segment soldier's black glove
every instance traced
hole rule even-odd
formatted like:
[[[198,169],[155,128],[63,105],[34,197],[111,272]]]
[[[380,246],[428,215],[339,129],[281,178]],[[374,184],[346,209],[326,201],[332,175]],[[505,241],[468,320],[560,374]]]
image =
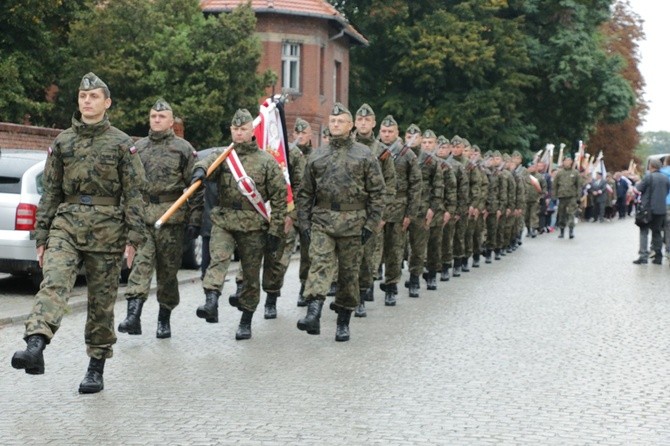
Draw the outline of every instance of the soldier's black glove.
[[[272,254],[276,252],[280,245],[281,239],[280,237],[273,235],[268,233],[267,235],[266,233],[266,252],[270,254]]]
[[[311,229],[310,228],[303,230],[301,233],[304,244],[305,242],[308,246],[310,244],[311,240]]]
[[[362,230],[361,235],[361,239],[362,245],[365,245],[366,243],[372,235],[372,231],[364,227]]]
[[[206,177],[206,170],[201,167],[199,167],[194,170],[191,181],[191,185],[195,183],[196,181],[201,180],[199,181],[204,181]]]
[[[200,232],[200,227],[194,225],[188,224],[186,230],[186,236],[187,240],[194,240],[199,236]]]

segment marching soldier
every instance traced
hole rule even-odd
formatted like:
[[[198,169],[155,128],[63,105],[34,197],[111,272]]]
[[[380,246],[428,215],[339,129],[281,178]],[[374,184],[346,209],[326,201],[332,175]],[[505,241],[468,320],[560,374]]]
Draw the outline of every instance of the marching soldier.
[[[581,177],[578,171],[572,168],[572,158],[568,155],[562,160],[562,167],[558,170],[553,179],[554,195],[559,200],[557,221],[560,231],[559,238],[564,238],[564,233],[566,225],[569,227],[569,239],[574,238],[574,215],[577,208],[582,185]]]
[[[526,168],[522,165],[522,156],[518,151],[514,151],[511,156],[512,170],[515,179],[516,189],[516,196],[515,221],[513,227],[511,244],[512,250],[516,249],[517,245],[521,245],[521,237],[524,226],[524,220],[526,204],[526,183],[529,175]]]
[[[338,314],[335,341],[348,341],[350,337],[349,325],[352,312],[359,304],[358,277],[363,247],[380,223],[384,206],[384,181],[379,163],[367,147],[352,140],[353,116],[341,103],[335,103],[330,114],[328,124],[331,136],[328,145],[323,145],[309,157],[298,195],[298,211],[299,225],[305,239],[309,240],[310,267],[304,292],[308,305],[306,316],[297,322],[298,329],[314,335],[320,334],[320,321],[321,311],[335,267],[338,267],[338,289],[330,308]]]
[[[448,160],[451,164],[456,176],[458,187],[456,211],[452,218],[454,222],[453,225],[447,225],[450,243],[448,246],[450,250],[443,261],[447,264],[447,278],[449,266],[453,259],[453,277],[459,277],[462,270],[463,258],[465,254],[465,233],[469,217],[472,211],[471,207],[469,174],[466,170],[466,162],[463,152],[465,144],[463,139],[457,135],[452,138],[450,143],[451,155]]]
[[[356,134],[355,138],[357,142],[366,145],[378,161],[380,165],[385,184],[384,203],[385,207],[391,203],[395,195],[396,179],[394,164],[390,151],[382,147],[380,143],[375,138],[373,130],[376,124],[374,110],[367,104],[363,104],[356,113],[355,120]],[[379,227],[373,228],[373,235],[363,248],[363,256],[361,260],[359,275],[359,287],[360,295],[359,304],[354,313],[354,317],[366,317],[365,300],[373,301],[374,275],[378,265],[375,261],[375,253],[382,240],[383,229],[386,219],[386,210]]]
[[[430,244],[432,250],[439,252],[439,258],[435,259],[435,269],[440,270],[441,274],[440,281],[449,281],[448,270],[449,266],[444,260],[447,253],[451,252],[453,240],[453,227],[454,223],[453,216],[455,215],[458,203],[458,182],[456,174],[457,170],[453,166],[447,159],[450,151],[450,144],[448,139],[442,135],[438,139],[437,158],[441,160],[441,164],[444,184],[444,213],[442,219],[442,224],[439,229],[441,234],[439,249],[435,249],[435,245]],[[450,224],[452,229],[449,231]]]
[[[144,303],[148,296],[152,278],[155,268],[157,279],[157,299],[159,303],[158,320],[156,338],[171,338],[170,314],[180,301],[177,276],[181,263],[185,221],[189,220],[187,236],[192,239],[198,237],[201,215],[194,212],[190,214],[184,207],[176,212],[168,222],[159,229],[154,228],[154,224],[181,195],[190,182],[196,152],[187,141],[175,135],[173,130],[174,118],[172,108],[166,101],[158,99],[149,112],[150,130],[148,136],[137,141],[135,145],[145,170],[147,181],[144,192],[145,210],[145,217],[147,240],[138,251],[129,277],[125,295],[127,302],[127,318],[118,325],[118,331],[132,335],[138,335],[142,333],[140,317]],[[201,192],[190,203],[202,198]]]
[[[397,286],[402,274],[401,266],[403,258],[406,240],[406,232],[409,226],[411,217],[417,214],[421,196],[422,178],[416,155],[399,137],[398,125],[394,118],[389,115],[382,122],[380,128],[380,137],[382,146],[391,152],[395,168],[396,191],[392,201],[385,208],[385,220],[383,241],[384,273],[384,283],[379,286],[385,293],[385,306],[395,306],[398,292]]]
[[[497,249],[495,259],[500,261],[500,256],[505,256],[511,236],[511,226],[513,218],[513,210],[516,203],[516,184],[510,169],[510,164],[511,158],[507,153],[502,156],[501,172],[502,182],[500,189],[501,197],[501,206],[503,213],[499,222],[497,241]]]
[[[547,185],[543,174],[539,172],[537,164],[533,164],[527,168],[529,175],[526,184],[526,204],[525,225],[527,229],[527,237],[535,238],[540,225],[540,202],[544,200],[547,192]],[[539,184],[539,191],[533,184],[531,176],[537,180],[536,184]]]
[[[203,285],[206,299],[205,304],[197,308],[197,316],[211,323],[218,323],[218,302],[232,255],[237,246],[242,265],[244,286],[239,296],[231,296],[229,303],[243,312],[236,335],[237,341],[251,338],[251,322],[260,298],[260,269],[264,255],[275,255],[280,246],[284,230],[287,201],[286,185],[282,171],[272,155],[259,149],[255,141],[252,115],[245,109],[238,109],[232,120],[231,131],[234,149],[239,161],[231,154],[226,164],[222,164],[213,174],[219,185],[219,204],[211,210],[211,219],[213,224],[210,244],[211,262],[205,274]],[[207,170],[221,153],[222,148],[195,164],[191,183],[205,179]],[[272,213],[270,217],[264,204],[267,199],[270,203]]]
[[[92,72],[83,77],[79,86],[78,99],[79,112],[74,114],[71,127],[58,135],[50,148],[44,172],[44,191],[37,212],[37,219],[34,235],[39,263],[43,268],[44,277],[32,311],[25,324],[26,350],[16,352],[12,358],[12,366],[29,374],[44,374],[43,350],[58,330],[81,262],[86,270],[89,304],[85,329],[85,341],[90,362],[84,379],[79,386],[79,393],[97,393],[104,389],[103,372],[106,359],[113,356],[112,346],[116,341],[114,330],[114,305],[117,295],[118,281],[124,249],[130,267],[136,250],[145,240],[144,208],[141,193],[145,185],[144,170],[131,137],[111,126],[106,112],[112,103],[108,86]]]
[[[485,171],[488,177],[488,185],[485,216],[486,230],[485,253],[485,263],[491,263],[492,254],[496,249],[497,237],[497,233],[499,229],[499,222],[502,215],[501,203],[500,199],[501,195],[500,190],[502,179],[500,172],[500,164],[502,160],[500,152],[496,150],[486,157],[485,164]]]
[[[480,257],[483,250],[483,238],[486,226],[486,218],[488,214],[487,206],[489,186],[489,180],[481,161],[481,150],[477,145],[473,145],[470,156],[473,172],[478,184],[477,188],[479,189],[478,200],[473,203],[476,213],[472,230],[471,247],[471,252],[473,259],[472,266],[477,269],[480,265]]]
[[[463,161],[465,165],[469,188],[469,204],[467,220],[467,224],[465,229],[464,248],[464,254],[461,258],[461,269],[464,273],[469,271],[469,258],[474,256],[474,241],[475,233],[481,217],[481,205],[484,192],[476,161],[473,157],[474,152],[468,140],[462,138],[463,150]],[[479,266],[477,261],[477,267]]]
[[[299,160],[300,168],[299,175],[301,181],[307,158],[313,151],[312,142],[312,136],[313,134],[311,125],[305,120],[297,117],[294,127],[293,139],[297,148],[301,151],[304,156]],[[304,298],[304,291],[305,283],[309,269],[309,247],[307,241],[300,239],[300,254],[299,277],[301,284],[298,299],[297,306],[304,307],[307,303]],[[297,226],[298,222],[297,217],[297,207],[295,212],[292,216],[294,227],[294,232],[297,232],[297,237],[300,237],[301,232]],[[294,161],[290,159],[290,168],[294,169]],[[293,191],[295,196],[299,188],[294,186]],[[291,179],[292,183],[296,181],[291,173]],[[291,151],[289,151],[289,157],[291,157]],[[297,171],[294,175],[298,175]]]

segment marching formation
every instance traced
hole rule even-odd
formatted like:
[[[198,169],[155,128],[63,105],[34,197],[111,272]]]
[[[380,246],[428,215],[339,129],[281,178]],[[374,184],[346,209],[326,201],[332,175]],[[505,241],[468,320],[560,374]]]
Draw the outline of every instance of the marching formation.
[[[374,301],[374,281],[379,278],[385,306],[394,307],[400,294],[419,299],[423,289],[435,291],[439,284],[510,254],[522,243],[522,233],[534,238],[546,229],[546,205],[557,197],[559,237],[574,237],[574,215],[586,178],[567,156],[556,171],[539,155],[527,169],[519,152],[483,151],[459,135],[448,138],[411,124],[402,135],[394,116],[383,117],[378,126],[374,110],[365,103],[353,114],[339,102],[331,110],[320,148],[313,148],[311,124],[299,118],[294,125],[294,143],[278,158],[255,138],[255,121],[249,110],[237,110],[230,124],[232,143],[197,162],[195,149],[171,130],[174,119],[170,104],[160,98],[149,111],[150,134],[136,142],[110,124],[106,113],[112,102],[107,85],[92,72],[81,80],[78,97],[79,111],[72,117],[72,127],[59,135],[49,151],[35,233],[38,258],[45,274],[25,331],[26,349],[13,354],[11,365],[32,375],[45,373],[43,351],[58,331],[80,263],[86,270],[89,299],[85,338],[90,363],[78,391],[91,394],[102,390],[104,365],[116,341],[113,310],[122,258],[132,267],[126,291],[127,313],[117,330],[134,336],[142,333],[141,315],[155,270],[158,284],[157,338],[171,338],[170,315],[179,304],[177,274],[183,240],[203,234],[208,242],[203,280],[204,300],[195,315],[209,323],[218,323],[221,290],[235,251],[242,261],[236,291],[227,302],[241,312],[236,340],[251,339],[253,317],[265,291],[264,318],[274,319],[290,257],[299,239],[301,288],[296,305],[307,308],[305,316],[297,321],[297,328],[311,335],[320,335],[320,318],[327,295],[335,296],[328,307],[337,313],[336,341],[349,341],[351,316],[366,317],[365,301]],[[410,275],[402,281],[405,261]]]

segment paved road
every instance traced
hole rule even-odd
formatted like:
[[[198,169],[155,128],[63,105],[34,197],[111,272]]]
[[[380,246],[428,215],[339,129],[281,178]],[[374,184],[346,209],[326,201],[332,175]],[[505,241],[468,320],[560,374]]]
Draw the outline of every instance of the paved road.
[[[297,267],[293,264],[279,304],[279,319],[270,322],[256,317],[251,341],[234,341],[239,312],[224,304],[219,324],[207,324],[195,317],[195,309],[204,298],[198,284],[182,285],[182,304],[174,314],[173,339],[157,340],[154,335],[157,306],[154,300],[145,306],[143,336],[121,335],[105,373],[105,391],[96,395],[81,396],[76,392],[87,363],[82,335],[84,318],[80,311],[67,316],[59,333],[45,352],[46,375],[34,377],[10,368],[10,355],[22,345],[20,324],[0,328],[0,444],[109,445],[315,444],[582,445],[670,445],[670,344],[668,283],[670,275],[669,265],[634,266],[637,231],[630,221],[605,224],[579,224],[576,240],[557,240],[554,234],[527,241],[515,254],[443,284],[433,293],[422,289],[421,299],[407,299],[404,288],[396,308],[384,307],[380,294],[368,307],[368,318],[352,320],[352,340],[346,344],[334,342],[335,314],[324,309],[322,335],[309,336],[294,327],[305,310],[295,307]],[[122,301],[115,307],[119,316],[126,314]]]

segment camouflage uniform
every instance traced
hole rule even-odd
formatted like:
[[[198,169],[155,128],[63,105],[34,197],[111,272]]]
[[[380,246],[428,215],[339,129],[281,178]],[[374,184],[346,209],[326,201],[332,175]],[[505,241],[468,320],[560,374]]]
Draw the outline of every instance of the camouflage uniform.
[[[196,153],[191,144],[176,135],[171,128],[165,131],[155,132],[150,130],[149,136],[138,140],[135,144],[146,173],[147,182],[144,190],[145,214],[147,241],[137,252],[129,278],[125,294],[126,299],[140,298],[143,302],[147,299],[153,274],[155,267],[157,279],[157,299],[161,307],[172,310],[180,303],[177,276],[181,263],[183,246],[184,226],[189,216],[188,210],[183,206],[159,229],[154,228],[154,224],[182,194],[184,189],[188,187],[191,177]],[[190,216],[190,223],[195,226],[200,226],[200,214],[194,212]],[[153,109],[158,111],[167,110],[159,100]],[[202,199],[202,190],[191,201],[192,206],[196,199]]]
[[[498,228],[499,228],[499,219],[498,212],[502,212],[500,187],[502,182],[502,176],[497,166],[491,166],[485,170],[488,177],[488,186],[486,202],[486,209],[489,211],[486,219],[486,240],[485,244],[486,252],[486,262],[491,263],[491,254],[496,248]],[[496,155],[500,156],[498,151],[492,153],[492,157]]]
[[[99,123],[87,124],[81,121],[81,115],[78,111],[72,119],[72,126],[58,135],[49,150],[43,178],[44,191],[37,211],[37,219],[34,235],[37,247],[46,246],[43,268],[44,279],[36,296],[36,302],[25,324],[25,338],[38,334],[45,336],[48,343],[59,328],[79,266],[82,261],[86,272],[89,301],[85,335],[88,356],[100,360],[113,356],[112,346],[116,340],[113,322],[119,275],[124,249],[127,243],[139,248],[145,239],[144,209],[141,192],[145,186],[144,170],[131,138],[110,124],[107,115]],[[102,88],[103,83],[92,72],[83,78],[80,91]]]
[[[211,262],[205,274],[203,285],[206,294],[211,291],[220,294],[231,259],[236,246],[239,253],[243,270],[244,287],[239,297],[239,310],[254,313],[260,298],[260,270],[265,250],[266,234],[281,238],[284,231],[284,221],[287,205],[286,185],[282,171],[272,155],[260,149],[254,140],[250,142],[235,144],[235,150],[246,173],[254,181],[256,189],[263,199],[270,202],[272,213],[270,223],[265,219],[239,190],[235,179],[226,163],[222,163],[209,179],[218,181],[219,191],[219,204],[211,211],[212,231],[210,244]],[[219,149],[194,165],[194,170],[201,168],[206,171],[224,149]],[[242,125],[251,120],[247,110],[238,110],[233,121],[234,125]]]
[[[556,174],[553,180],[554,196],[559,199],[557,223],[558,227],[563,231],[567,225],[572,230],[574,227],[574,215],[578,205],[577,203],[581,190],[582,184],[580,174],[576,169],[561,167]]]
[[[547,190],[547,184],[543,174],[535,172],[528,175],[526,185],[526,202],[525,225],[529,233],[534,237],[539,226],[540,200],[545,198]],[[538,181],[541,190],[538,192],[530,179],[531,175]]]
[[[502,250],[508,246],[511,236],[511,227],[514,217],[512,212],[516,203],[516,184],[513,176],[510,170],[504,167],[500,170],[503,184],[500,189],[501,197],[502,216],[499,222],[498,233],[498,238],[497,249]],[[502,161],[506,164],[509,160],[509,155],[505,154]]]
[[[472,246],[473,266],[479,266],[480,255],[483,250],[483,238],[486,228],[486,222],[484,216],[484,212],[488,209],[487,204],[489,196],[489,181],[488,176],[479,160],[473,170],[477,178],[479,193],[479,199],[474,203],[474,207],[478,210],[478,216],[474,221],[471,240]]]
[[[515,222],[513,230],[512,241],[513,246],[520,242],[520,238],[523,231],[527,196],[526,186],[529,174],[526,168],[521,163],[521,156],[519,152],[515,151],[512,156],[513,160],[518,160],[517,162],[519,163],[513,171],[516,185],[516,207],[518,214],[515,218]]]
[[[363,228],[372,231],[379,225],[384,207],[384,181],[379,163],[366,146],[355,142],[348,136],[332,137],[327,145],[321,147],[309,156],[297,200],[299,225],[302,231],[311,232],[311,240],[309,248],[310,266],[304,293],[307,301],[324,301],[334,274],[334,268],[339,267],[337,292],[335,296],[334,308],[353,310],[359,304],[358,277],[362,251],[361,236]],[[335,104],[333,115],[343,114],[341,104]]]
[[[435,249],[436,245],[430,244],[430,250],[435,252],[432,257],[432,259],[428,261],[429,269],[441,270],[443,274],[441,280],[448,280],[447,276],[448,272],[447,270],[448,266],[445,261],[445,257],[451,250],[453,239],[453,232],[454,222],[453,217],[457,210],[458,200],[458,186],[457,171],[450,162],[444,160],[440,163],[442,172],[444,185],[444,211],[450,213],[450,220],[439,228],[441,235],[439,248]],[[450,233],[448,227],[452,228]],[[443,223],[443,216],[440,217]]]
[[[456,235],[462,233],[464,229],[464,222],[467,218],[468,214],[469,196],[470,195],[468,178],[463,163],[453,156],[449,156],[446,161],[450,164],[456,178],[457,183],[456,206],[449,222],[445,225],[442,248],[442,262],[444,268],[450,268],[452,265],[460,267],[461,258],[464,251],[463,240],[463,236],[457,239]]]

